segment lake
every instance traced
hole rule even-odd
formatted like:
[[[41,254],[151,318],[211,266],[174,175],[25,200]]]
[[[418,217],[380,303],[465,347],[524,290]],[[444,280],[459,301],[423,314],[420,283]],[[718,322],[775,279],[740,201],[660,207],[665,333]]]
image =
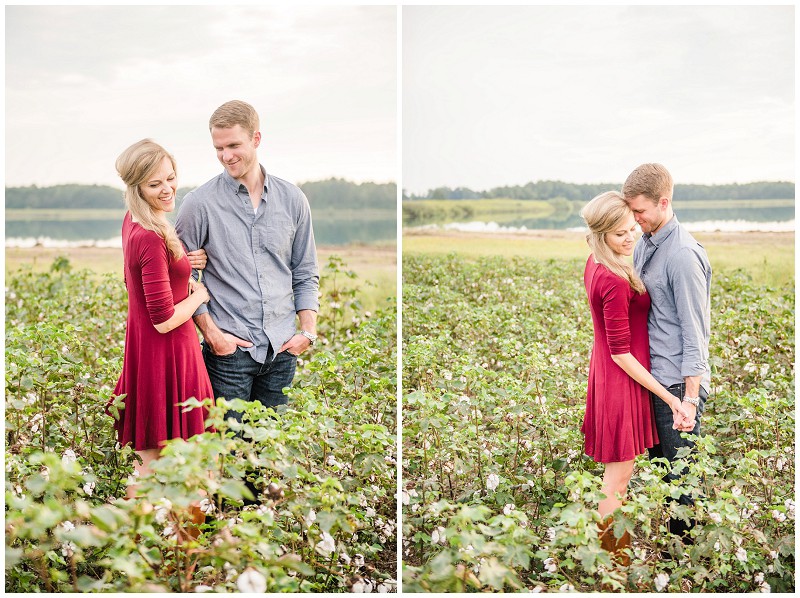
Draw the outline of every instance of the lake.
[[[751,231],[774,232],[794,232],[795,210],[793,200],[766,200],[760,206],[758,201],[748,202],[741,201],[731,202],[731,207],[724,206],[725,200],[710,202],[675,202],[674,210],[680,222],[686,225],[689,230],[697,232],[744,232]],[[585,230],[585,224],[578,213],[583,204],[575,204],[569,213],[558,213],[545,218],[527,218],[518,214],[493,214],[482,219],[474,219],[469,221],[439,220],[408,229],[429,229],[456,230],[468,232],[511,232],[529,230]]]
[[[109,214],[107,210],[66,210],[62,212],[29,210],[6,210],[5,243],[7,247],[24,247],[38,244],[52,247],[81,245],[121,247],[121,227],[123,212]],[[312,214],[316,244],[323,246],[342,246],[354,244],[369,244],[392,243],[396,241],[396,212],[391,210],[336,211],[332,210],[320,210]]]

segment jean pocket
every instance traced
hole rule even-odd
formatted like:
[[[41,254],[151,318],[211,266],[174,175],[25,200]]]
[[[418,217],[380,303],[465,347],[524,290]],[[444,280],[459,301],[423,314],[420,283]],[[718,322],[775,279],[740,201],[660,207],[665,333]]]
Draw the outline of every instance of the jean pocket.
[[[237,345],[232,353],[222,355],[214,353],[208,345],[204,343],[203,347],[203,351],[208,355],[216,359],[221,360],[229,360],[234,359],[240,349]]]

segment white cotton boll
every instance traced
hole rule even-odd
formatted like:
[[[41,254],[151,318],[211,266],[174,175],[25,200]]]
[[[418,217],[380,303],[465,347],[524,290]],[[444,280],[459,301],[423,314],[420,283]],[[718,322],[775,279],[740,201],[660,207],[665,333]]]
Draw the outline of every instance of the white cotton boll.
[[[177,532],[173,524],[169,524],[164,527],[162,531],[162,535],[169,540],[177,541],[178,537]]]
[[[323,532],[322,538],[315,546],[315,551],[324,556],[330,556],[335,550],[335,541],[333,537],[327,532]]]
[[[314,510],[312,509],[311,508],[308,514],[304,519],[307,527],[310,527],[316,519],[316,514]]]
[[[204,514],[209,515],[215,511],[215,505],[209,498],[205,498],[201,500],[199,507]]]
[[[61,549],[62,555],[68,558],[74,555],[75,550],[77,549],[76,545],[72,542],[68,541],[63,543]]]
[[[260,594],[265,592],[267,585],[265,577],[260,572],[253,568],[246,568],[238,578],[236,584],[240,592],[247,593],[255,593]]]
[[[68,532],[72,531],[75,529],[75,525],[70,521],[65,521],[60,524],[63,530],[63,531]]]
[[[431,536],[431,540],[432,544],[446,544],[446,528],[440,526],[433,530]]]
[[[669,582],[669,575],[664,572],[657,574],[654,580],[654,586],[657,592],[662,592],[667,586]]]
[[[493,491],[499,486],[500,480],[499,475],[492,473],[487,478],[486,482],[486,486],[488,490]]]

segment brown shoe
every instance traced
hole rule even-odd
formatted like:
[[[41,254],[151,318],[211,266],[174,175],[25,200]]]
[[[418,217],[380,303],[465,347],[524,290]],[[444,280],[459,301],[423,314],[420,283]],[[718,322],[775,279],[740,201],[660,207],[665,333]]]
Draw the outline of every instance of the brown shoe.
[[[205,515],[198,505],[191,505],[188,509],[188,513],[189,517],[186,525],[184,529],[185,534],[188,540],[196,540],[199,536],[201,532],[199,526],[205,523],[206,517]]]
[[[610,553],[614,561],[625,567],[630,566],[630,557],[624,550],[629,549],[631,545],[631,536],[626,530],[620,538],[616,538],[613,531],[613,516],[608,516],[605,520],[598,524],[601,547]]]

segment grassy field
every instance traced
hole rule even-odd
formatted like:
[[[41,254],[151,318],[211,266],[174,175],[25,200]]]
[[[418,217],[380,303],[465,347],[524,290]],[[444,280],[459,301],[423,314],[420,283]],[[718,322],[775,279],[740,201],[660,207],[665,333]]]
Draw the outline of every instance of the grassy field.
[[[402,205],[402,215],[404,223],[411,224],[429,222],[439,220],[449,220],[470,219],[500,215],[530,218],[545,218],[551,215],[557,207],[553,204],[542,200],[519,200],[503,198],[489,200],[485,199],[451,200],[426,200],[404,201]]]
[[[318,248],[318,259],[321,270],[327,264],[329,256],[336,255],[342,258],[348,269],[354,271],[357,275],[356,283],[361,287],[360,299],[366,310],[373,310],[384,306],[387,299],[396,296],[397,268],[397,253],[395,244],[380,245],[348,246],[334,247],[322,246]],[[118,273],[121,280],[122,272],[122,250],[117,248],[80,247],[74,248],[5,248],[5,272],[7,276],[26,266],[30,266],[36,271],[48,270],[56,257],[63,256],[69,259],[74,269],[89,269],[99,274],[110,273]]]
[[[453,252],[472,258],[484,256],[522,256],[546,259],[566,259],[587,257],[588,252],[583,233],[567,231],[530,231],[526,233],[482,234],[453,232],[406,232],[403,236],[402,246],[404,254],[441,254]],[[794,282],[795,254],[793,233],[696,233],[696,237],[707,250],[713,269],[718,272],[742,268],[749,273],[755,283],[779,286]]]

